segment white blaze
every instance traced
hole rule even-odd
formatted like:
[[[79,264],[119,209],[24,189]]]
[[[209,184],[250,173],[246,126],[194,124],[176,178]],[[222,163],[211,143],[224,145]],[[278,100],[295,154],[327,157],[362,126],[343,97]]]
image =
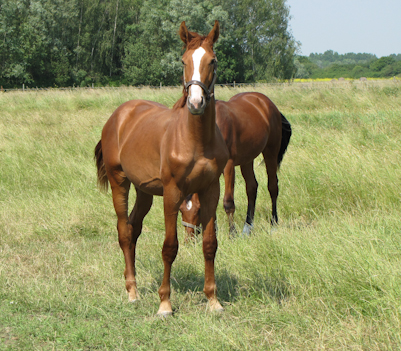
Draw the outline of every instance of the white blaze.
[[[190,80],[194,80],[201,81],[200,68],[200,66],[202,58],[206,52],[202,47],[199,47],[199,48],[195,50],[192,56],[194,69],[192,79]],[[198,104],[202,101],[203,90],[200,86],[196,85],[191,85],[190,90],[190,98],[192,103],[194,104]]]

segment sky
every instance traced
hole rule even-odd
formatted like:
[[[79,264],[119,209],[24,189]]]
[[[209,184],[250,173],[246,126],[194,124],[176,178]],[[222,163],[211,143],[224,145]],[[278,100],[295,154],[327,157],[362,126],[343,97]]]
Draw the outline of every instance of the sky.
[[[290,29],[296,41],[301,43],[300,54],[307,56],[311,53],[323,53],[328,50],[332,50],[341,54],[352,52],[357,53],[366,53],[375,54],[378,58],[392,54],[401,54],[401,0],[287,0],[287,5],[290,9]]]

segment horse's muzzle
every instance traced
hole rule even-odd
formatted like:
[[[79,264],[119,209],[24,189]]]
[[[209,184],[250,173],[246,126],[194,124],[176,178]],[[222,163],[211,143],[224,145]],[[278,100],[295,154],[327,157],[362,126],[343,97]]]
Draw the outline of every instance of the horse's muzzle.
[[[187,102],[187,106],[191,114],[195,115],[199,115],[203,114],[207,104],[205,99],[202,94],[202,96],[200,98],[196,99],[191,99],[191,97],[188,97]]]

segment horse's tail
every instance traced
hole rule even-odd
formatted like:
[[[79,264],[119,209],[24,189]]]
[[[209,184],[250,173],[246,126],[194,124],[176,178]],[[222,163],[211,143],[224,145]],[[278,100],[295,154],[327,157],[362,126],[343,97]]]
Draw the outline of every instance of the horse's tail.
[[[278,164],[279,166],[281,162],[286,151],[288,144],[289,144],[292,133],[291,125],[287,119],[281,114],[282,128],[282,138],[279,152],[278,157]]]
[[[96,146],[95,149],[95,156],[94,156],[97,168],[97,182],[98,186],[102,191],[107,192],[108,188],[108,180],[104,162],[103,160],[103,156],[101,140],[100,140]]]

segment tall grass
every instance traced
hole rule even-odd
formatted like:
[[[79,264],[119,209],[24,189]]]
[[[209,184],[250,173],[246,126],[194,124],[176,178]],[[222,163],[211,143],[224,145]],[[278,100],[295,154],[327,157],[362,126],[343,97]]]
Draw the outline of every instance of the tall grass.
[[[222,205],[218,207],[219,247],[216,259],[216,274],[220,300],[226,310],[222,315],[209,314],[202,291],[204,267],[200,241],[190,245],[183,245],[184,230],[179,229],[180,249],[172,271],[172,300],[175,315],[165,321],[156,317],[159,300],[157,292],[162,275],[161,249],[164,237],[162,199],[155,198],[153,207],[145,220],[137,251],[137,275],[141,300],[136,304],[128,304],[123,281],[123,257],[117,241],[116,222],[110,193],[105,195],[97,190],[93,150],[106,120],[119,104],[133,98],[149,99],[171,106],[180,97],[181,89],[124,89],[11,93],[0,94],[0,331],[0,350],[91,350],[96,349],[119,350],[261,350],[268,349],[291,350],[341,349],[364,350],[398,350],[401,345],[401,247],[400,200],[401,178],[400,154],[401,110],[401,86],[398,82],[351,83],[332,83],[259,86],[254,88],[270,97],[292,124],[293,136],[279,174],[280,193],[278,204],[280,225],[272,231],[269,224],[270,200],[266,187],[267,179],[260,157],[255,163],[259,189],[253,235],[248,239],[229,240],[227,220]],[[236,188],[236,223],[241,227],[246,214],[246,195],[242,178],[237,171]],[[215,96],[224,100],[245,89],[219,88]]]

